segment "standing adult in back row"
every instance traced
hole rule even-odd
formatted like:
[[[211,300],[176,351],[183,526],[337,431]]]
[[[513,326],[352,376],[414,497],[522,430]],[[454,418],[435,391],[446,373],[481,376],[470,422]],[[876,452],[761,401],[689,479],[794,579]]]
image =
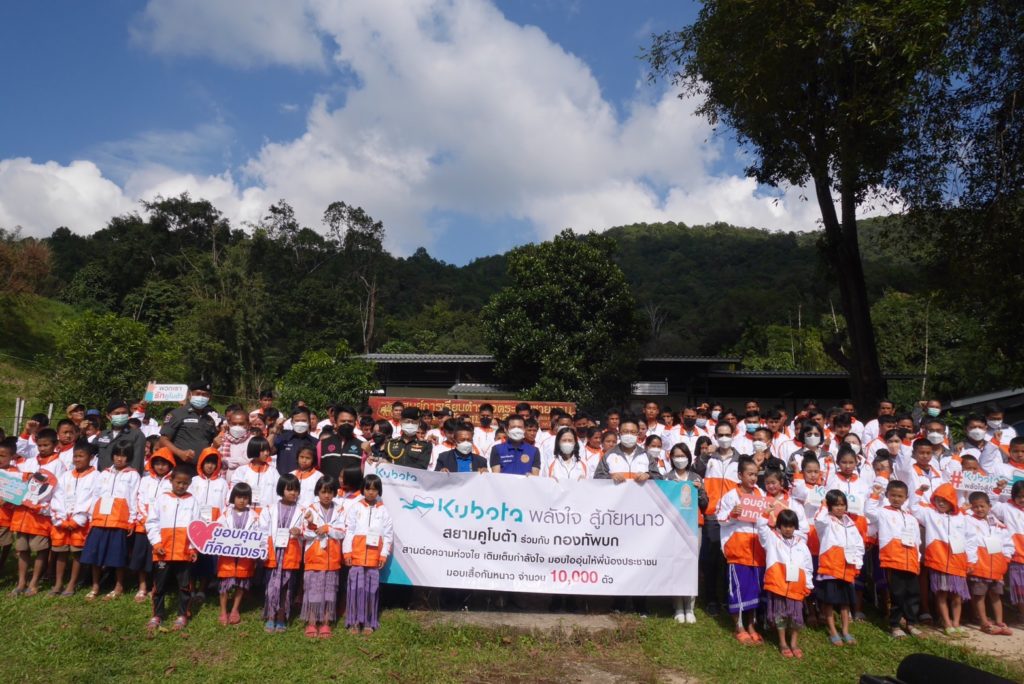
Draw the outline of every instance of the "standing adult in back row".
[[[217,422],[213,416],[209,403],[212,393],[210,383],[203,381],[190,384],[185,406],[175,409],[168,414],[161,429],[159,446],[169,448],[177,460],[177,465],[186,470],[193,476],[196,474],[196,462],[202,451],[211,445],[218,432]]]

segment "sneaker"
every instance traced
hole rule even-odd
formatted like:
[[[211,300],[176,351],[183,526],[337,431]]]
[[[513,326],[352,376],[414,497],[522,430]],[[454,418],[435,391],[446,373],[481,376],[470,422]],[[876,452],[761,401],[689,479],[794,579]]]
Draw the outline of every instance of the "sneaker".
[[[276,629],[276,623],[272,620],[266,620],[264,628],[265,632],[269,634],[275,633]]]
[[[926,612],[920,614],[918,618],[920,622],[931,622],[933,619],[932,615]]]
[[[274,625],[275,632],[279,633],[283,633],[287,631],[287,624],[284,622],[275,622]]]
[[[719,616],[720,612],[719,604],[713,602],[709,602],[706,607],[705,611],[708,616],[713,618]]]
[[[923,637],[923,632],[918,628],[914,625],[908,624],[906,628],[906,633],[913,637],[918,638]]]
[[[686,611],[685,616],[685,622],[688,624],[696,624],[697,620],[694,612],[692,610]]]
[[[890,635],[894,638],[900,639],[907,637],[907,633],[902,629],[898,627],[896,627],[891,630]]]
[[[683,624],[687,622],[686,617],[686,612],[680,611],[675,613],[675,617],[674,618],[677,623]]]

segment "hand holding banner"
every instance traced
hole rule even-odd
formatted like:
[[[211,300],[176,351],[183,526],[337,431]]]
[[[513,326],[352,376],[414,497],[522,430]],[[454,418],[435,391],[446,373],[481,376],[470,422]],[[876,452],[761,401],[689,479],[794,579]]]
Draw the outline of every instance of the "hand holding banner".
[[[0,471],[0,498],[5,502],[17,505],[21,505],[28,492],[29,487],[28,482],[24,481],[20,473],[11,473]]]
[[[758,494],[741,494],[739,506],[740,508],[738,519],[743,521],[756,523],[761,518],[765,516],[773,507],[775,500]]]

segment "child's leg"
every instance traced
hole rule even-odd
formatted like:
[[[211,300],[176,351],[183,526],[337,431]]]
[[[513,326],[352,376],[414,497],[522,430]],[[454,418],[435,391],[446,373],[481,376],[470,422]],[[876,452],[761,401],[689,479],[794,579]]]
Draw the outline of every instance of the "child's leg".
[[[125,572],[125,568],[121,567],[115,569],[115,587],[114,591],[119,593],[123,593],[124,589]]]
[[[48,549],[43,549],[38,551],[33,565],[33,571],[29,586],[29,590],[34,591],[38,590],[38,585],[46,566],[49,555]]]
[[[989,627],[989,621],[986,612],[986,607],[985,603],[986,599],[986,594],[976,595],[972,594],[970,601],[974,615],[982,628]]]
[[[791,650],[798,650],[798,638],[800,630],[799,627],[794,626],[790,628],[790,638],[789,642]]]
[[[0,571],[1,573],[6,563],[12,547],[11,543],[0,548]]]
[[[152,598],[153,612],[153,617],[162,621],[166,618],[165,597],[168,578],[170,573],[169,564],[164,562],[159,562],[154,564],[153,588]]]
[[[959,627],[962,610],[962,599],[956,594],[950,591],[948,594],[950,605],[951,622],[954,627]]]
[[[930,613],[930,608],[931,602],[929,580],[928,575],[929,569],[922,567],[918,578],[920,602],[920,610],[922,614]]]
[[[236,588],[235,592],[232,611],[233,614],[239,614],[240,606],[245,595],[245,590],[240,588]]]
[[[828,603],[821,603],[821,611],[826,623],[830,636],[838,636],[835,623],[833,606]]]
[[[69,554],[71,561],[71,569],[69,578],[66,587],[66,591],[75,591],[78,581],[81,569],[80,556],[80,552],[71,551]]]
[[[31,563],[31,553],[27,550],[17,550],[18,564],[18,579],[17,590],[23,590],[27,587],[28,581],[28,569]]]
[[[219,592],[220,616],[222,620],[226,619],[227,615],[228,591],[223,591],[223,590]]]
[[[935,595],[935,606],[940,618],[941,623],[943,627],[949,627],[953,626],[950,615],[948,597],[950,593],[942,591],[937,591]]]
[[[187,617],[191,598],[191,563],[187,562],[176,562],[174,570],[179,593],[178,614],[179,617]]]
[[[844,636],[849,635],[849,627],[851,619],[851,611],[849,605],[843,605],[840,610],[842,634]]]
[[[138,571],[138,580],[139,592],[144,593],[148,593],[148,587],[147,589],[148,579],[148,574],[143,570]]]
[[[1004,624],[1003,615],[1002,596],[994,590],[990,590],[987,596],[990,602],[992,612],[993,620],[996,624]]]
[[[92,592],[98,593],[100,589],[100,581],[102,568],[98,565],[94,565],[91,567],[92,587]]]
[[[67,564],[68,552],[56,552],[53,554],[56,558],[53,588],[53,593],[59,593],[62,587],[63,579]]]
[[[751,635],[757,634],[756,627],[756,610],[751,610],[744,613],[747,627],[746,628],[748,633],[753,634]]]
[[[780,650],[785,650],[788,648],[790,648],[788,644],[785,626],[777,626],[778,640],[779,640]]]

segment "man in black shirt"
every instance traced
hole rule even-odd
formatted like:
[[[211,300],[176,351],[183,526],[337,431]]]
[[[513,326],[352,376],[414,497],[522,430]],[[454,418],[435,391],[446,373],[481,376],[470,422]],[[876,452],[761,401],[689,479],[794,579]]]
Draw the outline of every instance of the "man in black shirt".
[[[362,463],[363,442],[354,435],[356,416],[355,408],[348,406],[337,406],[334,413],[334,434],[320,441],[320,461],[319,470],[325,475],[329,475],[340,480],[342,472],[349,467],[360,468]]]

